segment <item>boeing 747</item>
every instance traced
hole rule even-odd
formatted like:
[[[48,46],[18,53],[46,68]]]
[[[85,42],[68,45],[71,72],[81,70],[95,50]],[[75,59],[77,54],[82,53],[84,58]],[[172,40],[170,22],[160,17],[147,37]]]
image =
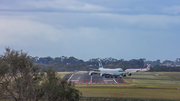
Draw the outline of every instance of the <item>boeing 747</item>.
[[[101,59],[98,59],[99,67],[99,69],[94,69],[94,71],[90,71],[89,74],[90,75],[99,74],[101,76],[105,76],[105,78],[111,78],[116,77],[114,78],[121,77],[121,74],[124,78],[126,75],[126,74],[121,68],[111,69],[107,68],[103,68],[103,66],[100,60]]]

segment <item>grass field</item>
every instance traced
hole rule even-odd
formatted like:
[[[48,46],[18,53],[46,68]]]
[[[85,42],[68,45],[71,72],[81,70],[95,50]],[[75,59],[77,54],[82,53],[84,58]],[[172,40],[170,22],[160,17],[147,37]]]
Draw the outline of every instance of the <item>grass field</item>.
[[[99,88],[95,87],[78,87],[77,89],[81,91],[83,94],[83,96],[88,97],[114,97],[119,98],[123,97],[134,98],[148,98],[165,99],[180,99],[180,91],[176,89],[177,90],[173,89],[154,89],[150,88],[152,89],[144,88],[126,88],[118,87],[120,88],[116,87],[117,88],[113,87],[97,87]]]
[[[125,81],[128,83],[130,83],[130,79],[129,81],[130,78],[134,78],[132,83],[143,84],[162,84],[169,85],[174,84],[172,85],[180,84],[180,73],[178,72],[145,72],[143,73],[136,73],[129,77],[126,77],[127,80]]]
[[[126,79],[126,83],[130,83],[130,78],[133,78],[132,83],[133,84],[132,87],[110,87],[76,87],[77,89],[81,91],[84,97],[104,97],[121,98],[125,97],[130,98],[146,98],[165,99],[171,99],[180,100],[180,90],[177,89],[180,88],[180,73],[178,72],[144,72],[142,73],[134,73],[132,76],[123,78],[124,79]],[[62,74],[64,75],[66,74],[64,73]],[[61,73],[59,73],[60,74],[61,76]],[[122,85],[121,83],[120,85]]]

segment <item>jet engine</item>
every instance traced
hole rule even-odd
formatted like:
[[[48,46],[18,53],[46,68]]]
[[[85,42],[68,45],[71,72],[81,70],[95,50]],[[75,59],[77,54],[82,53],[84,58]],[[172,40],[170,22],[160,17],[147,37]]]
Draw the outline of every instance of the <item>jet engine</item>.
[[[104,74],[100,73],[100,76],[104,76]]]
[[[124,72],[123,77],[126,77],[126,73],[125,74]]]
[[[128,76],[131,76],[133,74],[129,73],[128,72]]]
[[[89,75],[93,75],[93,72],[89,72]]]

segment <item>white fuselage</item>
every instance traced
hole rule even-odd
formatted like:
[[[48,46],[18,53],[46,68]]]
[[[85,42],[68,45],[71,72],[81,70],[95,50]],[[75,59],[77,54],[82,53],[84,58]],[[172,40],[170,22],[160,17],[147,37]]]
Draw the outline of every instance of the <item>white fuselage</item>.
[[[113,69],[99,68],[100,72],[105,74],[118,75],[122,75],[124,72],[121,68]]]
[[[125,72],[128,73],[138,72],[142,72],[149,71],[145,68],[141,69],[126,69]]]

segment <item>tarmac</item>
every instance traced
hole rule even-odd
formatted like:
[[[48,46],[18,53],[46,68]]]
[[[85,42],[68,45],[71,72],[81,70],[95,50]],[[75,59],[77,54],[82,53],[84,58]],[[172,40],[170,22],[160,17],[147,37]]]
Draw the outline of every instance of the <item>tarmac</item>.
[[[73,73],[67,74],[62,78],[67,80],[67,82],[71,82],[70,81],[76,84],[121,84],[125,83],[122,78],[118,77],[119,78],[106,78],[101,76],[97,74],[92,75],[92,76],[87,73],[83,73],[77,72],[78,73]]]

